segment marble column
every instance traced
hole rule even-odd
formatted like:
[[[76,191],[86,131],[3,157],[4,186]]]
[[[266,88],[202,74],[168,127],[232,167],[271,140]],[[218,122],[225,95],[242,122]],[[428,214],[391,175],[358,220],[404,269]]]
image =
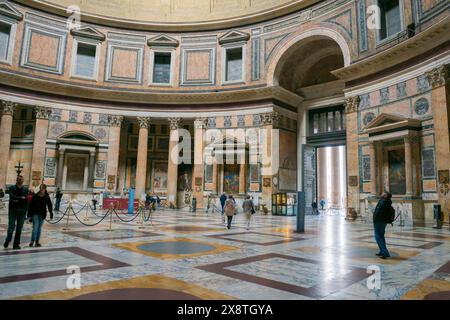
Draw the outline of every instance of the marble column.
[[[406,195],[410,195],[409,196],[413,195],[413,167],[412,146],[412,137],[408,136],[404,138],[405,152],[405,165],[406,187]]]
[[[109,122],[110,126],[109,135],[109,140],[107,162],[107,174],[106,189],[111,192],[117,192],[117,183],[118,167],[120,147],[120,134],[123,116],[111,115],[113,116],[109,116]]]
[[[96,151],[90,151],[89,164],[89,173],[88,175],[89,179],[88,184],[88,188],[94,188],[95,174],[94,169],[95,171],[95,163]]]
[[[348,179],[347,192],[348,195],[347,200],[347,208],[355,210],[358,212],[360,211],[360,197],[359,174],[359,156],[358,152],[359,148],[359,137],[357,125],[358,123],[358,114],[360,99],[359,95],[346,98],[345,103],[345,120],[343,121],[346,131],[346,163]]]
[[[181,118],[168,118],[170,129],[169,157],[168,166],[168,175],[167,198],[170,207],[177,207],[177,192],[178,170],[178,156],[179,129],[181,125]]]
[[[371,189],[371,194],[372,196],[376,196],[378,195],[377,184],[377,176],[376,155],[376,142],[371,142],[370,145],[370,163]]]
[[[136,199],[142,199],[146,192],[146,181],[147,169],[148,147],[148,136],[150,124],[150,117],[138,117],[139,131],[138,146],[136,176]]]
[[[17,104],[12,102],[6,101],[2,101],[0,106],[2,113],[0,127],[0,144],[2,148],[2,152],[0,152],[0,188],[5,189],[7,181],[8,170],[8,166],[10,151],[11,134],[12,132],[13,118],[14,110],[17,106]]]
[[[62,186],[63,180],[64,165],[65,157],[65,148],[59,148],[58,169],[57,167],[57,179],[56,186],[61,188],[62,190],[63,184]]]
[[[30,183],[33,187],[37,187],[43,180],[44,163],[45,159],[46,151],[46,144],[49,121],[49,117],[51,113],[51,108],[46,107],[36,106],[35,108],[36,118],[36,122],[34,136],[32,155],[32,157]]]
[[[432,89],[431,94],[431,101],[430,105],[432,106],[434,131],[437,133],[435,137],[435,149],[436,169],[439,177],[439,172],[445,172],[450,169],[449,155],[450,153],[450,134],[449,130],[450,126],[450,64],[442,65],[426,73],[427,77]],[[450,217],[450,194],[445,191],[449,187],[449,183],[442,179],[441,182],[438,178],[438,190],[440,191],[438,194],[438,200],[441,205],[445,223],[450,223],[449,219]]]
[[[194,134],[194,159],[193,182],[193,197],[195,197],[197,201],[197,208],[202,209],[203,207],[203,196],[204,174],[205,167],[204,164],[204,154],[205,142],[204,135],[206,124],[206,118],[197,118],[194,122],[195,133]],[[197,179],[200,185],[196,185]]]

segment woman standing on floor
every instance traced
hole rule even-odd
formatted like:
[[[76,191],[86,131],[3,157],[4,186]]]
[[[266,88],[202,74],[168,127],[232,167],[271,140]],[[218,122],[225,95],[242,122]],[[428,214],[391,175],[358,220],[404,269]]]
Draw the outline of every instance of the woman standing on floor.
[[[231,228],[231,224],[233,217],[236,213],[236,203],[232,195],[229,195],[228,199],[225,202],[224,209],[224,213],[227,217],[227,228],[229,229]]]
[[[251,229],[250,228],[250,223],[252,215],[253,214],[255,213],[254,205],[252,200],[248,194],[242,205],[243,210],[246,217],[247,223],[247,230]]]
[[[53,219],[52,203],[48,193],[47,188],[45,184],[41,184],[38,194],[37,192],[32,198],[29,206],[28,215],[29,220],[33,222],[32,236],[31,241],[29,245],[31,247],[35,246],[37,247],[41,247],[40,240],[42,225],[47,215],[47,208],[50,213],[50,219]]]

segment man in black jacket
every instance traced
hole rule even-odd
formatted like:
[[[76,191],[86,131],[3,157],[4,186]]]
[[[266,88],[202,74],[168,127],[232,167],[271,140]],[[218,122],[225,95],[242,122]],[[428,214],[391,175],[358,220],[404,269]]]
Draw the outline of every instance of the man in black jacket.
[[[385,191],[382,195],[374,211],[373,216],[374,229],[375,239],[378,245],[380,251],[376,255],[383,259],[385,259],[390,256],[389,252],[386,246],[385,235],[385,231],[387,224],[389,220],[390,210],[392,203],[391,199],[392,197],[391,193]]]
[[[8,225],[7,236],[4,245],[4,249],[8,248],[9,244],[12,239],[13,233],[15,228],[15,234],[13,246],[13,249],[20,249],[20,241],[23,225],[25,221],[28,204],[27,200],[28,190],[23,184],[24,180],[22,176],[19,175],[16,180],[16,184],[9,188],[9,204],[8,221]]]

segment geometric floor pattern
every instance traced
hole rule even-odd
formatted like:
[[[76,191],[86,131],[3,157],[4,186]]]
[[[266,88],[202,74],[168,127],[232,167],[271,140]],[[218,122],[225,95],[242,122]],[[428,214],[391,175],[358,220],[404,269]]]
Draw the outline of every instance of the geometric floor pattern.
[[[18,251],[0,249],[0,299],[153,299],[181,299],[185,300],[208,299],[294,300],[311,299],[450,299],[450,232],[447,226],[437,231],[430,226],[411,227],[387,226],[387,243],[392,258],[384,260],[377,258],[371,222],[346,222],[342,216],[306,216],[306,233],[295,233],[296,218],[255,214],[250,229],[246,230],[245,216],[236,214],[231,230],[226,229],[219,214],[194,213],[181,210],[162,210],[154,213],[152,226],[149,222],[141,226],[137,221],[125,222],[116,219],[110,224],[109,218],[95,226],[85,226],[77,221],[64,222],[54,225],[44,223],[40,248],[28,248],[31,226],[26,222],[22,236],[22,249]],[[3,244],[6,233],[7,215],[3,209],[0,213],[0,240]],[[80,289],[68,289],[68,283],[75,275],[80,279]],[[93,224],[100,219],[89,215],[86,224]]]

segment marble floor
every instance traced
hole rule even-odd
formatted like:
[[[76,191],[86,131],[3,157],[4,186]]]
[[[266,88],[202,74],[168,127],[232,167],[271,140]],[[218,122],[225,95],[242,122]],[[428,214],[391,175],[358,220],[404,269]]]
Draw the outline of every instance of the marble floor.
[[[236,215],[231,230],[226,229],[219,214],[169,210],[162,210],[154,213],[151,221],[141,223],[139,218],[129,222],[133,216],[108,217],[94,226],[104,213],[79,212],[77,221],[73,216],[68,222],[65,217],[57,224],[44,223],[41,248],[28,248],[32,226],[26,223],[22,234],[22,250],[0,249],[0,299],[180,299],[184,300],[207,299],[295,300],[316,299],[450,299],[450,232],[447,225],[439,230],[426,226],[410,227],[388,226],[387,241],[392,258],[384,260],[375,257],[377,251],[370,222],[349,222],[339,215],[306,216],[306,233],[295,233],[295,217],[254,215],[250,230],[246,230],[244,214]],[[6,234],[7,215],[5,210],[0,210],[0,240],[2,244]],[[80,289],[72,289],[79,281]],[[55,214],[56,220],[62,214]]]

